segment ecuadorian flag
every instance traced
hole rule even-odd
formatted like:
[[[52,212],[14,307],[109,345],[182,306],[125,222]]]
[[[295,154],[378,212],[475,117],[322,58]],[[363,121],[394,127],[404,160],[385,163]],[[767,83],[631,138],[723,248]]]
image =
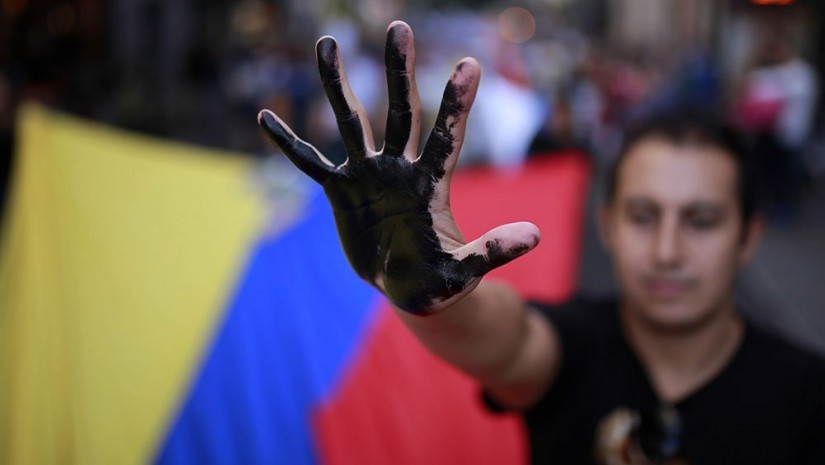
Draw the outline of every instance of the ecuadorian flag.
[[[425,351],[392,314],[382,296],[355,276],[341,252],[330,211],[319,189],[307,183],[291,166],[275,164],[274,170],[248,157],[168,142],[104,127],[32,105],[21,111],[15,174],[0,241],[0,464],[491,464],[527,462],[528,454],[519,417],[490,415],[482,408],[477,385]],[[457,219],[469,238],[503,222],[530,220],[542,228],[543,241],[535,251],[491,274],[515,284],[527,297],[558,301],[569,295],[574,283],[587,175],[587,163],[575,154],[559,155],[507,173],[483,168],[456,174],[452,196]]]

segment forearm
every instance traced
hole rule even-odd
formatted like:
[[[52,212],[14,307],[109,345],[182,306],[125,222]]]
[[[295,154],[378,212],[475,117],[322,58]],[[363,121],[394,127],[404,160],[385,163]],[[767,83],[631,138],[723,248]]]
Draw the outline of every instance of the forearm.
[[[527,305],[525,301],[509,286],[502,283],[483,280],[475,290],[440,313],[427,316],[417,316],[401,311],[397,312],[408,327],[426,347],[435,354],[485,385],[492,394],[511,407],[523,407],[529,405],[546,389],[556,370],[558,354],[553,330],[545,320]]]

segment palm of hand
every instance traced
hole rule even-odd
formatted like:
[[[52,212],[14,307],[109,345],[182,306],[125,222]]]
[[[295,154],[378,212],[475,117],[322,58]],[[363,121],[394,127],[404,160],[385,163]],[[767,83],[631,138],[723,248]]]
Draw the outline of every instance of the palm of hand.
[[[473,60],[462,60],[448,83],[436,123],[420,157],[415,158],[420,112],[412,68],[413,54],[412,33],[405,24],[396,21],[388,30],[386,62],[390,101],[384,150],[379,153],[371,148],[371,131],[363,110],[349,89],[334,39],[324,37],[318,43],[316,49],[322,82],[336,115],[349,159],[343,165],[335,167],[313,147],[295,136],[284,123],[270,112],[262,111],[259,117],[261,125],[295,165],[322,185],[332,206],[339,235],[348,260],[359,276],[376,286],[399,308],[415,314],[433,313],[471,291],[486,272],[530,250],[538,242],[538,230],[526,223],[516,223],[498,228],[466,245],[449,209],[449,180],[460,150],[468,112],[478,84],[478,67]]]
[[[337,227],[346,254],[355,271],[364,279],[375,284],[400,308],[417,313],[431,306],[433,302],[444,301],[468,287],[480,274],[477,261],[485,262],[479,254],[471,254],[458,261],[451,252],[460,249],[464,242],[448,210],[433,214],[432,208],[437,180],[431,172],[404,158],[383,155],[364,159],[349,166],[342,166],[338,171],[340,175],[325,182],[324,188],[333,206]],[[436,224],[443,225],[436,230]]]

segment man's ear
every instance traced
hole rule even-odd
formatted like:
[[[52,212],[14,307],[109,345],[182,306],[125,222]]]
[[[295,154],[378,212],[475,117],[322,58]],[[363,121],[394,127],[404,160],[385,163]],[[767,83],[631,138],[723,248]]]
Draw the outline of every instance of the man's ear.
[[[606,203],[602,203],[598,208],[596,212],[596,224],[601,244],[608,251],[612,250],[612,234],[611,213],[610,206]]]
[[[763,216],[757,214],[753,216],[745,226],[741,240],[742,242],[739,254],[739,262],[740,266],[744,265],[752,258],[763,235],[765,222]]]

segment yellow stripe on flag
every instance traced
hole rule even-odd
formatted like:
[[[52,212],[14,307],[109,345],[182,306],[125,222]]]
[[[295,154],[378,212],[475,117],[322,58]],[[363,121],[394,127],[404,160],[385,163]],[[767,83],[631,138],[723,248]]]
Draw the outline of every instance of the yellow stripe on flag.
[[[252,159],[155,139],[108,128],[31,105],[21,111],[16,170],[0,248],[0,464],[132,464],[150,462],[192,379],[245,265],[247,256],[264,223],[266,206],[249,182]]]

